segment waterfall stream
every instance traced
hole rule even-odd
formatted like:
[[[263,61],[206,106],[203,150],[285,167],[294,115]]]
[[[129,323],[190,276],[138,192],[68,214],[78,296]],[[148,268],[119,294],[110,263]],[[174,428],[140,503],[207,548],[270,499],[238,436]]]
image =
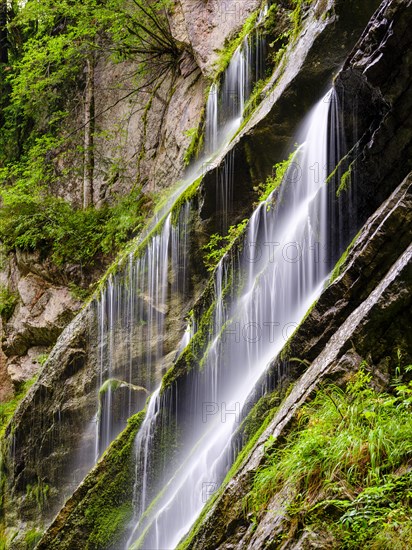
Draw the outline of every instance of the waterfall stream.
[[[197,161],[190,166],[185,176],[154,216],[140,237],[140,243],[147,242],[137,255],[131,252],[127,265],[109,278],[97,302],[99,353],[98,362],[100,366],[99,381],[98,411],[86,432],[86,439],[95,438],[93,461],[97,460],[108,445],[123,428],[128,417],[143,408],[147,395],[160,385],[162,374],[162,363],[169,350],[167,346],[167,304],[171,296],[180,295],[182,302],[187,291],[187,261],[190,203],[183,203],[177,221],[171,222],[171,211],[175,202],[193,182],[214,166],[212,162],[227,144],[240,125],[245,104],[256,81],[263,76],[265,41],[260,29],[244,37],[219,81],[211,85],[207,102],[204,150]],[[222,184],[217,194],[221,209],[225,213],[222,217],[222,227],[227,221],[227,213],[232,194],[230,164],[224,171]],[[82,456],[82,462],[89,463],[90,459]]]
[[[187,293],[187,252],[190,204],[184,202],[176,222],[172,223],[171,207],[185,189],[203,173],[205,164],[214,159],[240,126],[245,107],[253,86],[264,74],[265,40],[258,27],[252,36],[246,36],[235,52],[220,81],[211,86],[206,109],[204,152],[156,215],[145,234],[149,240],[138,255],[131,254],[126,268],[109,278],[97,305],[99,325],[100,381],[96,459],[120,431],[129,416],[143,407],[148,393],[153,392],[147,407],[146,416],[135,440],[134,518],[126,548],[173,549],[188,531],[211,494],[211,489],[219,486],[234,459],[233,435],[239,423],[242,409],[251,391],[271,360],[280,350],[322,288],[327,274],[327,266],[322,256],[327,240],[325,223],[327,203],[326,185],[330,92],[309,115],[297,139],[300,144],[279,188],[257,207],[249,222],[235,282],[224,261],[219,262],[214,275],[215,305],[212,319],[213,327],[201,368],[192,376],[190,394],[179,396],[185,403],[185,418],[180,426],[176,411],[171,412],[177,430],[187,430],[180,436],[184,444],[178,453],[178,460],[163,468],[164,478],[156,480],[152,465],[157,433],[163,428],[165,410],[170,406],[160,387],[163,372],[161,365],[167,355],[168,305],[171,296]],[[224,226],[233,193],[232,168],[234,158],[230,156],[217,182]],[[196,318],[183,334],[178,352],[189,346],[196,331]],[[152,236],[148,234],[157,224],[158,228]]]
[[[215,302],[213,326],[202,368],[192,380],[192,394],[179,397],[186,400],[185,413],[190,419],[190,429],[184,440],[184,447],[179,456],[178,467],[162,480],[162,491],[147,510],[148,502],[138,509],[133,530],[126,547],[162,549],[173,549],[188,531],[211,494],[221,483],[233,460],[232,437],[240,419],[241,411],[252,389],[271,361],[281,349],[311,304],[319,295],[326,279],[328,268],[323,252],[327,241],[326,215],[327,205],[327,191],[326,184],[330,102],[333,95],[332,90],[316,106],[303,124],[298,140],[301,144],[295,153],[279,188],[257,207],[249,222],[238,274],[242,281],[241,289],[229,305],[224,298],[228,286],[235,284],[229,281],[224,261],[220,262],[215,272]],[[146,424],[157,422],[154,413]],[[149,435],[154,429],[146,429]],[[144,450],[150,453],[150,446]]]

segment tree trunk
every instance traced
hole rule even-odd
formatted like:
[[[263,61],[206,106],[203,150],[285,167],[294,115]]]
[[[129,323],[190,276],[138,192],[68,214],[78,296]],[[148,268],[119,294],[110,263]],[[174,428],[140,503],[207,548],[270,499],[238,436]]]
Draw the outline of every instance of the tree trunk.
[[[7,6],[7,0],[0,0],[0,63],[7,64],[8,62],[8,51],[9,47],[8,43],[7,22],[7,15],[8,11]]]
[[[93,144],[94,122],[94,60],[92,55],[87,59],[86,72],[86,85],[85,94],[84,117],[84,169],[83,192],[83,207],[86,208],[93,204],[93,181],[94,161]]]

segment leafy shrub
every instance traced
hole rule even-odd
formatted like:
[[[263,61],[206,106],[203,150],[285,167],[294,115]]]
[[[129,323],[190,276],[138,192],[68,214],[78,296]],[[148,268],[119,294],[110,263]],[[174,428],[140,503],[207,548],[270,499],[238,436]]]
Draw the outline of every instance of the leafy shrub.
[[[231,247],[236,238],[243,232],[249,220],[246,219],[235,226],[230,227],[227,235],[223,236],[217,233],[211,235],[208,243],[202,247],[204,264],[208,271],[213,271],[221,259]]]
[[[43,533],[35,528],[32,529],[26,532],[25,537],[25,541],[27,550],[31,550],[34,549],[41,538]]]
[[[100,209],[90,208],[83,210],[74,208],[67,202],[51,195],[44,186],[36,186],[30,189],[26,182],[19,182],[13,186],[3,187],[1,194],[3,204],[0,210],[0,239],[9,251],[14,249],[31,250],[40,249],[49,254],[56,265],[67,263],[79,263],[85,266],[91,265],[103,254],[110,254],[115,252],[141,229],[148,211],[148,198],[142,194],[140,188],[123,197],[119,197],[113,206],[105,206]]]
[[[255,189],[258,194],[258,199],[260,203],[266,201],[274,190],[277,189],[282,182],[286,174],[288,169],[291,165],[296,152],[292,152],[287,159],[278,163],[273,166],[273,175],[268,177],[265,183],[259,184]]]

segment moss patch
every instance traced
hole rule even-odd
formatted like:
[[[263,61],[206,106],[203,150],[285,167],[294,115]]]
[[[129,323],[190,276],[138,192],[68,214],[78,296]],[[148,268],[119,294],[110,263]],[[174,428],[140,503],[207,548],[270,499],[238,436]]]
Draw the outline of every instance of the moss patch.
[[[339,186],[336,192],[336,196],[339,197],[339,196],[343,191],[347,191],[351,184],[352,179],[351,168],[351,164],[348,169],[341,177]]]
[[[183,206],[187,203],[192,201],[198,195],[200,185],[203,179],[203,176],[201,176],[197,179],[184,191],[181,194],[174,204],[172,210],[172,224],[177,225],[180,213]]]
[[[18,406],[34,383],[37,377],[35,377],[23,383],[19,388],[14,398],[6,402],[0,404],[0,439],[2,438],[5,432],[8,423]]]
[[[331,283],[342,273],[347,261],[348,256],[356,241],[360,234],[360,230],[355,236],[351,242],[341,256],[335,265],[334,269],[332,271],[329,282]]]
[[[100,550],[117,548],[122,545],[124,536],[123,531],[127,523],[131,520],[133,512],[132,504],[133,484],[133,453],[135,437],[144,419],[145,410],[129,418],[127,427],[109,447],[94,469],[90,472],[84,481],[70,498],[38,545],[38,549],[51,549],[68,550],[74,548],[83,548],[87,550]]]
[[[203,147],[204,141],[204,137],[205,109],[203,109],[201,114],[201,118],[198,126],[191,129],[184,133],[190,138],[190,142],[184,156],[184,162],[187,167],[190,164],[191,160],[198,157]]]

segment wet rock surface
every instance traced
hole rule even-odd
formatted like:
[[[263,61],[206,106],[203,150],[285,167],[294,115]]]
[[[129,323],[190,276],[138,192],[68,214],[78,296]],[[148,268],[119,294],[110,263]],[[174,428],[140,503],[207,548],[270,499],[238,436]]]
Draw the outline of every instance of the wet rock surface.
[[[269,436],[282,439],[288,430],[299,408],[325,380],[341,384],[345,382],[349,373],[356,371],[365,357],[373,364],[377,387],[384,387],[388,382],[388,354],[392,354],[392,360],[396,359],[396,350],[398,345],[407,350],[412,350],[408,329],[412,322],[410,307],[412,296],[410,284],[412,273],[412,245],[403,243],[397,248],[393,243],[397,227],[385,229],[386,238],[391,239],[392,258],[399,255],[392,265],[382,265],[383,276],[378,267],[372,279],[365,274],[364,283],[360,297],[355,290],[350,310],[339,311],[330,300],[328,290],[335,293],[334,298],[345,300],[344,296],[351,296],[346,286],[350,280],[359,285],[359,273],[376,267],[376,250],[382,251],[381,244],[382,233],[376,225],[377,220],[394,214],[393,196],[369,222],[349,255],[347,266],[339,278],[322,294],[313,310],[291,339],[289,349],[290,357],[300,359],[298,368],[295,361],[285,367],[287,383],[297,381],[276,415],[238,471],[204,517],[190,543],[190,548],[263,548],[278,535],[287,532],[288,526],[286,515],[281,512],[290,500],[287,487],[275,495],[267,510],[277,509],[276,515],[269,511],[263,517],[257,527],[245,517],[242,501],[250,491],[254,473],[265,461],[265,443]],[[399,220],[403,223],[406,217],[410,234],[410,222],[407,205],[399,203]],[[324,329],[331,337],[317,346],[319,335]],[[410,180],[404,183],[402,196],[407,188],[410,197]],[[279,358],[273,367],[279,373],[280,362],[285,361]],[[311,364],[302,375],[304,360]]]
[[[401,341],[395,318],[402,316],[405,326],[410,326],[407,260],[411,226],[411,177],[407,178],[366,224],[348,256],[340,275],[327,289],[288,345],[288,357],[297,357],[313,363],[257,445],[248,462],[228,486],[195,537],[194,548],[262,548],[277,529],[284,529],[281,516],[275,521],[268,514],[255,533],[242,514],[241,499],[246,494],[255,468],[262,462],[264,438],[285,431],[300,406],[322,378],[338,379],[357,368],[362,358],[373,351],[380,378],[385,378],[384,354],[392,342]],[[10,531],[24,531],[28,521],[48,525],[67,497],[71,495],[88,468],[81,452],[90,450],[92,435],[81,437],[85,423],[92,429],[98,389],[97,340],[95,310],[88,305],[60,336],[38,380],[18,409],[4,441],[8,482],[4,519]],[[387,1],[375,17],[343,68],[338,84],[345,93],[353,93],[354,81],[363,83],[358,105],[374,107],[361,111],[362,135],[353,135],[351,145],[356,153],[351,159],[357,199],[353,225],[358,227],[390,194],[410,170],[410,81],[408,55],[408,1]],[[354,44],[378,1],[356,2],[316,2],[285,72],[274,77],[277,84],[234,141],[236,194],[229,217],[232,223],[243,217],[253,200],[253,185],[271,173],[273,163],[284,158],[284,149],[301,117],[315,101]],[[174,16],[176,36],[193,48],[193,53],[181,59],[181,78],[173,84],[184,87],[185,93],[173,95],[164,111],[168,82],[159,95],[163,94],[151,126],[157,124],[163,115],[167,120],[160,133],[152,132],[145,143],[145,158],[139,167],[140,175],[151,189],[182,174],[182,158],[186,142],[181,136],[199,116],[205,83],[200,73],[210,71],[214,49],[239,23],[228,25],[211,18],[208,30],[199,27],[203,14],[222,9],[223,3],[179,1]],[[36,266],[15,283],[21,300],[5,329],[5,349],[12,359],[10,374],[14,380],[24,380],[36,371],[36,358],[52,345],[79,305],[70,301],[67,289],[44,277]],[[220,166],[207,173],[198,203],[200,214],[197,245],[206,239],[202,232],[217,226],[220,213],[215,211]],[[165,372],[175,357],[176,342],[182,323],[181,304],[175,303],[167,343],[168,356],[160,369]],[[27,496],[27,485],[49,486],[47,506],[41,511]],[[303,373],[298,364],[282,360],[285,385]],[[143,137],[137,121],[126,145],[132,153],[141,147]],[[78,506],[76,514],[85,514],[78,494],[69,504],[70,513]],[[98,485],[103,465],[88,480],[87,491]],[[67,506],[53,525],[61,528],[67,518]],[[102,74],[101,88],[121,73]],[[205,274],[196,272],[196,295]],[[102,168],[101,185],[103,200],[106,181]],[[254,10],[255,2],[245,2],[245,9]],[[287,500],[287,494],[275,496],[281,503]],[[119,108],[119,121],[129,113]],[[335,200],[337,182],[330,189]],[[343,193],[340,205],[349,206]],[[130,182],[136,172],[131,162]],[[113,123],[109,116],[101,125]],[[102,106],[113,97],[102,98]],[[399,264],[387,275],[399,257]]]

